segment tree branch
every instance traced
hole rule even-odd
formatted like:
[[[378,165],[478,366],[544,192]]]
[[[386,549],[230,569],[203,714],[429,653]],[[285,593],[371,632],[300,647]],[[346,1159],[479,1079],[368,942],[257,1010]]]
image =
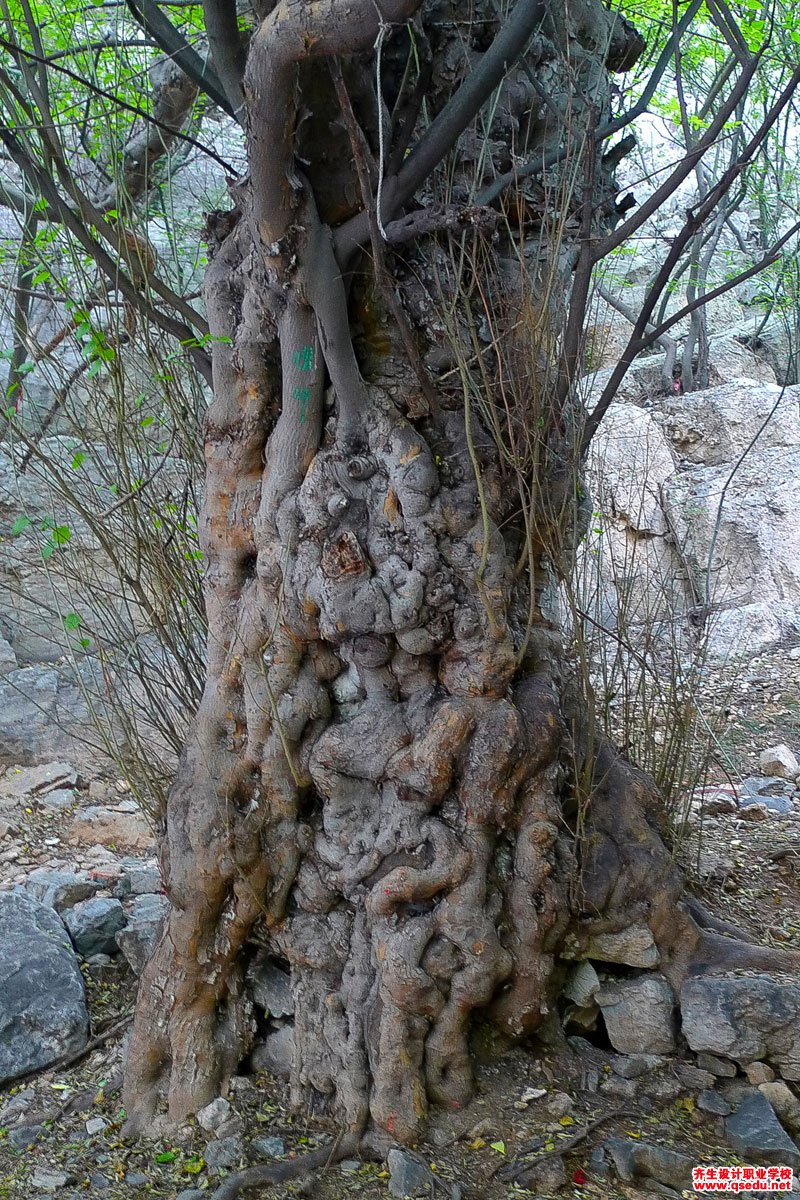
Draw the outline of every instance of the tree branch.
[[[232,116],[236,115],[219,78],[209,62],[204,62],[200,56],[188,43],[183,35],[166,17],[155,0],[128,0],[128,6],[137,23],[153,38],[166,55],[175,61],[190,79],[221,108]]]
[[[382,220],[385,225],[429,176],[446,155],[523,52],[547,10],[548,0],[518,0],[512,12],[475,68],[437,116],[396,175],[385,181],[382,191]],[[339,258],[366,243],[369,237],[368,215],[363,211],[339,227],[334,238]]]
[[[243,82],[246,60],[237,22],[236,0],[203,0],[204,21],[212,62],[233,110],[233,116],[241,122],[244,101]]]
[[[646,111],[664,74],[671,63],[676,45],[706,0],[692,0],[691,4],[675,28],[671,37],[658,59],[639,100],[625,113],[599,126],[595,135],[598,141],[602,141],[629,125]],[[534,159],[499,176],[478,195],[476,203],[482,205],[491,203],[508,187],[527,177],[544,171],[564,160],[569,151],[566,147],[552,152],[540,159]]]
[[[179,340],[185,347],[190,358],[206,382],[211,383],[211,361],[207,353],[197,345],[197,334],[189,326],[162,312],[148,301],[96,238],[91,235],[85,223],[61,196],[53,181],[44,170],[31,160],[16,137],[8,130],[0,127],[0,139],[6,147],[10,156],[25,176],[30,184],[59,215],[61,222],[84,248],[110,282],[142,315]]]

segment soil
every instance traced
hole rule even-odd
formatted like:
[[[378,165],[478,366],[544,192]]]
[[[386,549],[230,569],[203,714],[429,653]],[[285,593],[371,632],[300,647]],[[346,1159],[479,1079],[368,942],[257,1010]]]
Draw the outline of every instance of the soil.
[[[688,1051],[635,1082],[636,1098],[630,1100],[631,1084],[577,1050],[557,1031],[553,1020],[548,1043],[517,1047],[493,1062],[481,1062],[481,1046],[477,1044],[477,1095],[467,1111],[436,1115],[418,1152],[433,1172],[435,1196],[474,1198],[489,1200],[547,1193],[548,1179],[513,1180],[516,1169],[534,1165],[538,1157],[566,1145],[599,1118],[608,1118],[562,1157],[567,1176],[558,1194],[583,1198],[673,1196],[677,1193],[645,1179],[632,1185],[599,1173],[591,1151],[612,1136],[628,1137],[681,1150],[697,1164],[730,1164],[737,1161],[725,1144],[721,1119],[698,1111],[695,1089],[684,1087],[677,1075],[679,1061],[696,1062]],[[75,1065],[46,1071],[0,1091],[0,1123],[4,1106],[16,1095],[30,1091],[22,1116],[9,1117],[0,1131],[0,1200],[31,1200],[47,1194],[36,1185],[36,1170],[62,1171],[68,1178],[55,1194],[62,1200],[88,1196],[119,1200],[153,1196],[173,1200],[185,1189],[197,1188],[211,1196],[221,1179],[204,1161],[215,1136],[191,1124],[170,1140],[144,1137],[134,1144],[123,1140],[119,1092],[124,1032],[119,1032]],[[691,877],[694,889],[712,911],[773,945],[800,947],[800,806],[789,816],[745,821],[739,812],[704,815],[693,806],[686,837],[676,851]],[[781,741],[800,751],[800,663],[783,653],[731,668],[726,678],[715,678],[701,699],[723,719],[714,783],[758,773],[758,751]],[[246,1164],[266,1159],[247,1151],[253,1137],[282,1138],[286,1157],[293,1158],[333,1139],[322,1115],[290,1115],[286,1086],[261,1075],[236,1077],[230,1096],[235,1123],[222,1132],[242,1138]],[[66,846],[62,837],[69,815],[34,805],[10,818],[0,857],[0,886],[6,887],[39,864],[101,866],[117,856],[109,847],[80,851]],[[385,1163],[349,1161],[302,1181],[255,1192],[262,1196],[379,1200],[390,1195]],[[100,1035],[131,1013],[136,982],[127,967],[99,980],[84,968],[94,1036]],[[14,1150],[7,1133],[15,1125],[42,1125],[39,1140],[24,1150]],[[86,1122],[103,1119],[103,1129],[89,1135]],[[530,1088],[544,1091],[538,1099],[522,1100]]]

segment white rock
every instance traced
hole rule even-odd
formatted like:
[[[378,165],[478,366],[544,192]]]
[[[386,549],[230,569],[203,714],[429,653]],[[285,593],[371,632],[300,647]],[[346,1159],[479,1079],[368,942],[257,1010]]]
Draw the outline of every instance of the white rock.
[[[197,1121],[201,1128],[209,1132],[213,1132],[221,1126],[231,1115],[231,1105],[226,1099],[219,1097],[197,1112]]]
[[[762,751],[759,757],[759,768],[763,775],[773,776],[789,780],[794,780],[800,770],[800,764],[791,749],[783,743]]]

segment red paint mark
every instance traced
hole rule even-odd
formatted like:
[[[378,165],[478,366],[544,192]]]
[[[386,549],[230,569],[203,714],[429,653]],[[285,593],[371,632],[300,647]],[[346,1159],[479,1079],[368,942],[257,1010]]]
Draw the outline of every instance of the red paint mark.
[[[388,1132],[393,1134],[397,1115],[396,1113],[391,1113],[386,1123],[386,1127]]]
[[[572,1182],[578,1186],[584,1186],[588,1181],[588,1177],[584,1171],[580,1169],[574,1171],[572,1178]]]

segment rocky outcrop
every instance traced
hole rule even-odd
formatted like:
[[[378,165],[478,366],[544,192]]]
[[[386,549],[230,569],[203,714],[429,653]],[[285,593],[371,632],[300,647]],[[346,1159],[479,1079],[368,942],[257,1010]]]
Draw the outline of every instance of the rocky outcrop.
[[[689,979],[682,987],[680,999],[683,1032],[692,1050],[710,1052],[743,1066],[756,1061],[765,1061],[775,1066],[786,1080],[800,1080],[800,982],[791,978],[782,979],[763,974],[701,976]]]
[[[612,633],[621,630],[636,644],[636,627],[651,629],[660,621],[682,627],[685,636],[706,638],[706,653],[712,661],[769,650],[800,633],[800,535],[795,482],[800,475],[800,391],[742,378],[697,394],[640,396],[640,403],[615,402],[601,425],[587,463],[595,512],[579,558],[578,574],[594,620]]]

